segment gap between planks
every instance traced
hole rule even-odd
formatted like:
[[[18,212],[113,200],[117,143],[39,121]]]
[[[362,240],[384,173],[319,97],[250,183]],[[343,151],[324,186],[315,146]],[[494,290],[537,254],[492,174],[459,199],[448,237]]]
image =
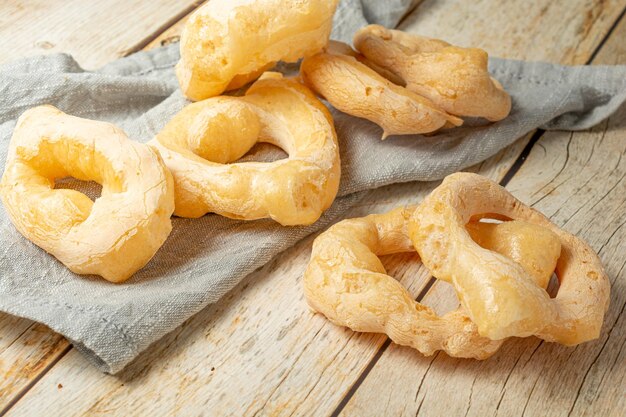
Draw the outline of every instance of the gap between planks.
[[[388,336],[370,361],[338,404],[331,414],[331,417],[338,417],[367,377],[381,357],[391,344],[391,340]],[[532,149],[546,131],[542,129],[538,129],[533,132],[530,140],[511,167],[506,172],[499,184],[504,187],[506,186],[521,168]],[[589,58],[585,63],[585,65],[591,64],[599,52],[626,14],[626,8],[624,8],[592,53]],[[432,276],[424,288],[416,298],[416,301],[421,301],[428,293],[436,282],[435,278]]]
[[[346,406],[385,352],[391,344],[391,339],[386,337],[383,343],[370,361],[338,404],[331,414],[331,417],[338,417]],[[499,182],[504,188],[519,170],[525,161],[526,158],[530,153],[535,144],[546,131],[542,129],[537,129],[532,135],[529,141],[524,148],[511,167],[507,171]],[[429,280],[415,299],[417,302],[422,301],[431,290],[437,280],[431,276]],[[433,355],[433,361],[438,353]]]
[[[525,159],[524,152],[527,151],[526,156],[532,147],[532,145],[536,142],[543,133],[544,132],[536,132],[537,138],[533,137],[533,140],[527,145],[521,155],[517,159],[514,166],[509,169],[501,182],[508,182],[522,165]],[[49,365],[45,369],[31,384],[30,382],[28,386],[20,396],[21,398],[28,390],[56,364],[71,348],[69,347]],[[624,14],[623,10],[621,14],[617,19],[594,51],[591,58],[593,58],[600,49],[615,27]],[[151,43],[150,42],[159,37],[158,32],[155,36],[141,43],[145,46]],[[131,50],[129,50],[128,53],[141,49],[142,45],[138,45]],[[418,299],[421,299],[427,292],[423,290]],[[18,398],[12,400],[11,404],[15,404],[20,399]],[[428,284],[433,285],[434,279]],[[355,384],[354,391],[359,387]],[[165,32],[167,28],[165,28],[161,33]],[[382,351],[379,352],[382,356]],[[377,357],[379,353],[377,352]],[[370,365],[368,364],[368,369]]]
[[[122,55],[124,57],[144,49],[150,49],[157,46],[155,41],[170,29],[178,25],[182,22],[194,11],[209,0],[197,0],[189,6],[174,15],[151,33],[141,39],[141,41],[124,51]],[[47,364],[42,369],[39,373],[22,388],[9,400],[7,404],[0,409],[0,417],[6,415],[15,404],[42,378],[65,356],[73,349],[73,345],[67,342],[67,345]],[[40,324],[34,321],[24,330],[23,334],[31,330],[35,326]]]
[[[124,57],[146,48],[169,29],[176,25],[187,17],[191,13],[201,6],[206,0],[197,0],[185,9],[182,10],[156,29],[154,32],[144,38],[138,43],[124,52]]]
[[[45,374],[61,360],[73,347],[72,345],[68,343],[58,356],[55,357],[51,362],[46,365],[40,373],[36,375],[36,377],[31,380],[12,398],[0,412],[0,417],[1,417],[8,413],[11,408],[42,378]],[[37,326],[37,323],[32,324]]]

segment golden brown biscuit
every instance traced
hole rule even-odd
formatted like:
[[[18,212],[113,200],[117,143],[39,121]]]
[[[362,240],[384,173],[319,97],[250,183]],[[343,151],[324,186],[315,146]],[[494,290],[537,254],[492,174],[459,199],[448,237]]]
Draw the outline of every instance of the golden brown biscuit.
[[[393,209],[390,213],[372,215],[362,218],[345,220],[332,227],[314,241],[311,259],[304,277],[305,295],[312,308],[322,313],[335,324],[346,326],[356,331],[385,333],[396,343],[413,347],[428,356],[439,350],[443,350],[451,356],[484,359],[492,355],[500,346],[503,341],[494,341],[479,335],[476,327],[462,308],[438,317],[433,310],[415,301],[405,288],[393,278],[387,274],[378,256],[395,253],[415,251],[408,233],[408,224],[415,207]],[[559,240],[553,233],[522,221],[496,225],[480,223],[470,225],[473,234],[484,245],[519,263],[541,285],[546,285],[553,271],[560,252]],[[519,251],[520,247],[529,249]]]
[[[296,1],[264,0],[211,0],[194,12],[187,21],[181,35],[180,49],[181,55],[176,71],[182,91],[187,98],[196,101],[219,95],[228,88],[236,88],[250,82],[278,61],[297,62],[300,58],[317,53],[326,45],[331,29],[332,19],[338,0],[314,0]]]
[[[211,211],[232,218],[250,220],[269,217],[284,225],[301,225],[314,223],[332,203],[337,193],[340,175],[339,149],[332,119],[327,109],[307,88],[295,81],[282,78],[281,74],[267,73],[253,84],[243,97],[216,97],[187,106],[169,122],[151,143],[159,150],[175,181],[176,206],[175,214],[184,217],[199,217]],[[267,142],[280,147],[288,153],[289,158],[272,162],[231,163],[242,157],[256,142]]]
[[[372,121],[383,128],[383,139],[391,135],[420,134],[433,132],[449,124],[457,126],[462,124],[462,120],[448,114],[436,106],[429,100],[393,83],[375,71],[347,45],[337,42],[331,42],[324,52],[304,59],[301,66],[301,76],[306,85],[328,101],[336,108],[348,114]]]
[[[375,64],[397,75],[405,81],[407,89],[429,99],[448,113],[459,116],[483,117],[491,121],[501,120],[509,114],[511,107],[511,100],[498,81],[491,77],[488,71],[488,54],[479,48],[460,48],[439,40],[422,37],[397,30],[390,30],[378,25],[369,25],[357,31],[354,37],[354,44],[358,51]]]
[[[0,196],[11,220],[22,235],[54,256],[76,274],[95,274],[113,282],[123,282],[148,262],[165,241],[172,228],[170,217],[174,208],[174,193],[172,177],[157,152],[147,145],[129,140],[123,131],[108,123],[83,119],[67,115],[52,106],[40,106],[27,111],[19,118],[10,144],[6,168],[0,184]],[[69,176],[85,181],[94,180],[102,185],[102,195],[94,203],[85,195],[75,190],[54,188],[56,179]]]
[[[523,337],[533,335],[548,341],[553,341],[568,345],[575,345],[598,337],[609,302],[609,281],[598,257],[584,241],[562,230],[537,211],[523,204],[497,183],[479,175],[468,173],[459,173],[448,176],[416,209],[409,224],[409,235],[422,260],[435,277],[453,283],[462,303],[481,335],[495,340],[513,336]],[[560,283],[556,297],[552,298],[520,264],[496,252],[482,248],[471,238],[465,227],[466,222],[483,216],[492,218],[522,220],[553,232],[560,239],[561,251],[555,271]]]

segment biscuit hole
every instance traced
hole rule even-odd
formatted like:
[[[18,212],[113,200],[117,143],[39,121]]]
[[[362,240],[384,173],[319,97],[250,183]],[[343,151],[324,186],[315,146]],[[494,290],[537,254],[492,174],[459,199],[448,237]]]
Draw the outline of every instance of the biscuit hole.
[[[277,146],[267,143],[256,143],[242,158],[232,163],[259,162],[272,162],[285,159],[289,156],[284,150]]]
[[[554,298],[557,296],[560,286],[560,282],[556,274],[554,273],[553,273],[548,283],[548,285],[546,291],[550,297],[550,298]]]
[[[102,193],[102,186],[98,183],[94,181],[84,181],[77,179],[73,177],[67,177],[63,178],[57,179],[55,181],[54,189],[69,189],[74,190],[80,192],[84,194],[93,201],[94,201],[100,197]]]
[[[423,265],[419,256],[416,252],[406,252],[389,255],[378,256],[385,269],[387,274],[400,282],[414,298],[425,295],[416,301],[424,305],[415,304],[417,311],[422,311],[428,307],[433,309],[437,315],[442,315],[459,307],[459,302],[455,292],[453,286],[445,281],[435,280],[427,269]]]
[[[418,292],[425,282],[429,280],[430,275],[423,266],[419,256],[416,252],[405,252],[378,256],[387,274],[397,280],[407,288],[412,293],[413,289]]]
[[[485,223],[500,224],[505,222],[502,220],[486,217],[485,218],[481,218],[477,221],[480,223]]]
[[[440,280],[436,280],[420,302],[424,305],[431,308],[439,316],[445,315],[447,313],[455,310],[460,306],[460,302],[457,297],[453,285],[447,282]]]
[[[516,252],[522,250],[525,241],[528,246],[529,239],[534,245],[536,235],[523,234],[518,236],[510,244],[504,243],[502,238],[492,237],[492,233],[497,228],[487,226],[487,224],[495,225],[505,223],[510,221],[507,217],[496,215],[496,219],[490,216],[473,216],[470,222],[466,226],[467,231],[474,242],[483,248],[500,254],[511,259],[507,254],[507,247],[515,247]],[[533,271],[539,275],[541,281],[534,281],[539,285],[543,286],[545,282],[545,276],[549,272],[541,268],[541,262],[537,263],[533,258],[532,253],[530,258],[526,259],[527,263],[525,264],[529,271]],[[560,283],[558,277],[552,271],[545,290],[551,298],[555,298],[560,288]],[[483,229],[485,232],[481,234],[476,227],[479,224],[484,224]],[[522,267],[524,267],[524,262],[519,261]]]
[[[54,189],[71,189],[82,193],[92,200],[99,198],[102,192],[101,184],[105,184],[106,193],[116,193],[125,191],[124,173],[115,171],[111,163],[105,155],[80,143],[69,141],[50,142],[43,140],[39,145],[39,151],[36,156],[29,161],[30,166],[38,176],[54,182]],[[89,180],[81,180],[77,178],[84,178]]]
[[[470,222],[493,223],[502,223],[513,220],[506,216],[500,214],[494,213],[482,213],[480,214],[476,214],[470,217]]]

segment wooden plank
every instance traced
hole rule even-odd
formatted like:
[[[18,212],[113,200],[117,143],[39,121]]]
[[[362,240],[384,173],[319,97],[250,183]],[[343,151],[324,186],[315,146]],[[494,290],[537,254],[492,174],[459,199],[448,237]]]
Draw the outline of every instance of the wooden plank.
[[[490,0],[476,0],[471,2],[460,0],[425,0],[412,15],[402,23],[401,29],[415,32],[427,36],[436,37],[461,46],[474,46],[483,48],[493,55],[508,58],[535,60],[544,60],[560,63],[586,63],[597,45],[604,39],[611,26],[624,7],[624,2],[620,0],[559,1],[529,0],[515,4],[508,2],[497,4]]]
[[[144,49],[149,50],[158,47],[169,45],[169,44],[179,42],[181,33],[185,23],[189,17],[193,12],[192,10],[175,23],[169,27],[161,34],[153,40],[147,44]],[[210,0],[204,0],[199,2],[198,8]]]
[[[212,396],[217,403],[208,405],[224,414],[239,400],[232,395],[230,404],[216,395],[208,395],[218,386],[226,387],[233,376],[232,372],[220,373],[221,367],[235,369],[242,362],[251,362],[252,369],[247,372],[248,383],[263,386],[263,379],[273,374],[286,372],[291,364],[287,361],[283,367],[276,367],[275,363],[267,362],[268,367],[264,369],[256,361],[260,360],[258,350],[252,350],[252,341],[266,350],[278,343],[283,347],[285,356],[295,360],[294,351],[302,350],[324,330],[327,335],[320,345],[316,339],[311,356],[324,357],[327,344],[341,346],[354,333],[334,327],[320,316],[313,316],[304,304],[300,287],[293,285],[294,277],[300,278],[310,254],[310,238],[282,256],[286,261],[276,261],[249,277],[221,303],[204,311],[158,343],[154,351],[148,352],[119,376],[114,377],[103,375],[88,364],[74,349],[67,354],[81,366],[72,371],[72,377],[58,379],[52,388],[69,403],[80,402],[81,389],[88,387],[90,393],[103,396],[114,395],[120,405],[133,400],[124,396],[129,386],[134,396],[144,389],[155,388],[151,382],[134,382],[157,357],[165,357],[164,365],[173,357],[186,361],[190,378],[180,374],[163,377],[172,381],[179,380],[177,387],[186,387],[189,395],[182,403],[196,405],[199,398]],[[386,211],[403,201],[408,203],[420,198],[432,188],[432,184],[423,185],[424,190],[421,194],[414,183],[376,190],[371,197],[378,202],[377,208],[372,202],[355,207],[353,216],[363,215],[375,208],[379,212]],[[384,261],[389,272],[402,280],[416,296],[428,281],[429,275],[424,272],[418,259],[414,254],[401,254],[387,257]],[[500,177],[515,160],[530,138],[526,137],[520,140],[517,144],[480,165],[479,169],[485,174]],[[372,353],[384,340],[383,336],[369,335],[356,341],[365,354]],[[98,402],[85,409],[76,409],[76,415],[104,412],[115,408],[109,402]],[[176,400],[172,405],[172,398],[164,398],[164,412],[186,414],[187,408],[178,409]],[[224,343],[232,341],[235,353],[206,362],[221,351]],[[276,309],[293,311],[296,315],[288,320],[276,315]],[[298,362],[301,377],[310,371],[311,361]],[[302,323],[309,329],[307,338],[302,337],[303,329],[296,328],[297,332],[288,337],[290,330]],[[310,411],[316,408],[317,396],[309,396],[307,406]],[[178,363],[174,370],[164,369],[157,372],[162,375],[180,371]],[[45,408],[27,406],[28,412],[46,412]],[[350,350],[351,358],[359,365],[361,356]],[[143,404],[136,412],[149,411],[150,404]],[[84,379],[89,381],[86,387],[72,383]],[[266,327],[260,327],[258,317],[267,319]],[[266,283],[261,287],[249,287],[258,280]],[[262,402],[262,391],[252,404],[257,405]],[[266,335],[255,340],[249,336],[257,333]],[[264,277],[275,275],[281,278],[278,282]],[[260,297],[267,299],[258,306],[255,301]],[[209,338],[205,329],[210,329],[210,334],[220,336]],[[316,368],[324,365],[325,361],[317,361]],[[276,287],[289,290],[276,292]],[[152,374],[148,379],[161,377]]]
[[[40,412],[69,411],[77,415],[121,411],[130,403],[136,413],[191,414],[210,409],[215,414],[313,414],[330,414],[363,372],[386,339],[382,336],[356,333],[331,325],[324,318],[309,312],[302,297],[300,278],[308,260],[311,239],[307,239],[246,279],[222,301],[206,309],[156,344],[118,376],[107,376],[95,371],[76,351],[71,351],[22,398],[11,411],[12,416]],[[408,201],[414,202],[436,185],[431,183],[390,186],[374,192],[350,214],[355,216],[384,211]],[[399,255],[384,260],[388,270],[402,281],[416,295],[422,290],[427,276],[413,255]],[[500,179],[520,153],[526,141],[522,141],[480,167],[479,172]],[[568,59],[563,51],[597,35],[598,25],[590,32],[557,39],[560,47],[546,52],[542,58],[557,61]],[[528,38],[516,50],[518,58],[524,58],[525,50],[543,41],[544,26],[534,26],[527,31]],[[505,23],[493,20],[492,30],[505,26],[512,31],[524,31],[514,20]],[[483,11],[497,17],[500,12],[496,1],[489,4],[480,3]],[[581,1],[562,6],[585,13],[587,4]],[[516,9],[519,14],[524,14],[527,6],[519,4]],[[457,6],[452,2],[439,2],[442,8]],[[467,36],[474,36],[470,25],[463,28]],[[379,387],[390,383],[392,379],[379,381]],[[591,56],[593,42],[584,56]],[[458,29],[451,27],[448,38]],[[556,20],[553,25],[566,24]],[[616,14],[608,7],[605,12]]]
[[[201,0],[159,0],[143,2],[120,0],[96,1],[70,0],[4,0],[0,6],[0,37],[3,41],[0,45],[0,63],[9,61],[22,57],[46,53],[62,52],[72,54],[79,63],[86,68],[93,69],[143,47],[157,35],[188,13],[199,4]]]
[[[0,341],[0,386],[0,412],[11,404],[24,390],[28,389],[29,385],[61,356],[65,352],[69,349],[69,343],[60,335],[51,331],[46,326],[8,315],[4,314],[0,318],[0,333],[2,337]]]
[[[189,0],[183,1],[125,2],[121,1],[87,2],[73,0],[65,2],[28,0],[24,1],[4,1],[0,7],[0,38],[12,41],[0,43],[0,63],[20,57],[43,53],[64,52],[73,54],[82,65],[96,67],[136,49],[160,32],[163,25],[176,20],[200,2]],[[7,407],[61,356],[69,350],[69,342],[43,325],[0,312],[0,414]]]
[[[382,335],[360,334],[334,326],[322,317],[311,312],[304,301],[300,281],[310,254],[311,237],[247,278],[222,301],[206,309],[164,338],[117,376],[104,375],[95,369],[75,350],[71,351],[34,386],[11,410],[9,415],[52,413],[62,412],[66,415],[84,415],[101,414],[124,410],[126,405],[133,404],[133,412],[138,414],[181,415],[196,414],[203,410],[209,410],[216,415],[250,415],[263,410],[280,414],[293,412],[303,415],[332,410],[338,400],[336,389],[347,390],[385,340]],[[374,211],[383,212],[399,204],[417,201],[435,185],[429,183],[392,186],[371,192],[368,202],[355,207],[350,215],[359,216]],[[384,263],[389,273],[398,277],[416,297],[430,278],[414,253],[385,257]],[[482,173],[499,177],[515,160],[529,138],[525,138],[489,162],[482,164]]]
[[[545,213],[557,224],[585,239],[600,254],[612,283],[611,305],[606,317],[601,337],[596,341],[569,348],[531,338],[507,341],[496,355],[487,361],[457,360],[442,354],[427,359],[406,348],[389,346],[343,410],[342,415],[427,415],[442,415],[441,404],[445,404],[445,415],[483,416],[487,415],[614,416],[622,415],[626,409],[626,315],[624,311],[626,298],[626,195],[626,107],[605,122],[585,133],[550,132],[541,137],[520,170],[512,179],[507,188],[522,200]],[[623,40],[626,35],[626,20],[622,20],[593,62],[599,64],[626,64],[626,49]],[[445,291],[436,292],[437,284],[425,297],[429,304],[455,306],[458,302],[450,286],[445,283]]]

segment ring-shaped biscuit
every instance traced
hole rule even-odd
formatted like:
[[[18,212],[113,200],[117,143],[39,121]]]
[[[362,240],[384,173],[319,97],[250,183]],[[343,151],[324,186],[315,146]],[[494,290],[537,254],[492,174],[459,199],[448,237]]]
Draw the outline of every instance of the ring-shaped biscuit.
[[[578,344],[598,337],[609,302],[609,281],[598,257],[584,241],[562,230],[537,211],[523,204],[498,184],[484,177],[468,172],[449,175],[416,209],[409,225],[409,234],[424,263],[435,277],[452,283],[463,305],[482,336],[495,340],[513,336],[523,337],[533,335],[548,341],[553,341],[568,345]],[[472,240],[465,227],[466,222],[479,217],[521,220],[543,227],[558,236],[562,247],[555,271],[560,284],[556,298],[551,298],[519,264],[495,252],[482,248]]]
[[[194,12],[186,22],[181,35],[180,48],[181,59],[176,67],[177,76],[184,95],[194,101],[216,96],[228,89],[236,88],[253,80],[279,61],[295,63],[303,57],[319,52],[326,44],[332,27],[332,18],[339,0],[317,0],[295,1],[267,0],[211,0]]]
[[[175,181],[175,214],[182,217],[199,217],[210,212],[237,219],[251,220],[270,217],[283,225],[302,225],[314,223],[332,203],[337,193],[340,176],[339,149],[331,115],[323,104],[304,86],[294,80],[284,79],[280,74],[267,73],[249,88],[244,97],[216,97],[189,105],[179,112],[150,143],[159,150]],[[288,158],[272,162],[256,162],[230,163],[241,157],[257,142],[271,143],[286,151]]]
[[[438,350],[444,350],[451,356],[484,359],[492,355],[500,346],[503,341],[494,341],[479,335],[477,329],[462,308],[438,317],[433,310],[417,302],[399,282],[387,275],[378,255],[415,251],[408,234],[408,220],[416,207],[397,208],[385,214],[376,214],[361,218],[345,220],[331,227],[314,240],[311,259],[303,279],[307,301],[313,309],[323,314],[333,323],[351,328],[356,331],[386,333],[395,343],[412,347],[429,356]],[[503,226],[477,222],[471,226],[472,234],[483,244],[508,256],[523,265],[541,286],[546,286],[553,271],[560,251],[557,237],[539,227],[520,222],[512,222]]]
[[[354,37],[354,44],[358,51],[370,61],[394,73],[404,80],[407,89],[427,98],[448,113],[459,116],[483,117],[491,121],[503,120],[509,113],[511,108],[511,99],[498,81],[491,77],[488,71],[488,54],[481,49],[456,47],[440,40],[427,38],[395,30],[387,29],[379,25],[369,25],[357,31]]]
[[[374,70],[375,65],[368,66],[348,45],[332,41],[325,51],[304,59],[301,65],[301,76],[305,84],[339,110],[345,113],[372,121],[383,129],[382,139],[392,135],[417,134],[431,133],[445,126],[459,126],[463,121],[443,111],[428,99],[392,82]]]
[[[40,106],[27,111],[19,118],[10,143],[5,171],[0,184],[0,196],[11,220],[21,234],[52,255],[77,274],[95,274],[113,282],[123,282],[148,262],[165,241],[172,228],[170,218],[174,208],[173,182],[158,153],[147,145],[132,141],[119,129],[112,124],[70,116],[51,106]],[[101,196],[94,202],[81,192],[68,189],[55,189],[55,179],[69,176],[88,181],[92,180],[102,185]]]

